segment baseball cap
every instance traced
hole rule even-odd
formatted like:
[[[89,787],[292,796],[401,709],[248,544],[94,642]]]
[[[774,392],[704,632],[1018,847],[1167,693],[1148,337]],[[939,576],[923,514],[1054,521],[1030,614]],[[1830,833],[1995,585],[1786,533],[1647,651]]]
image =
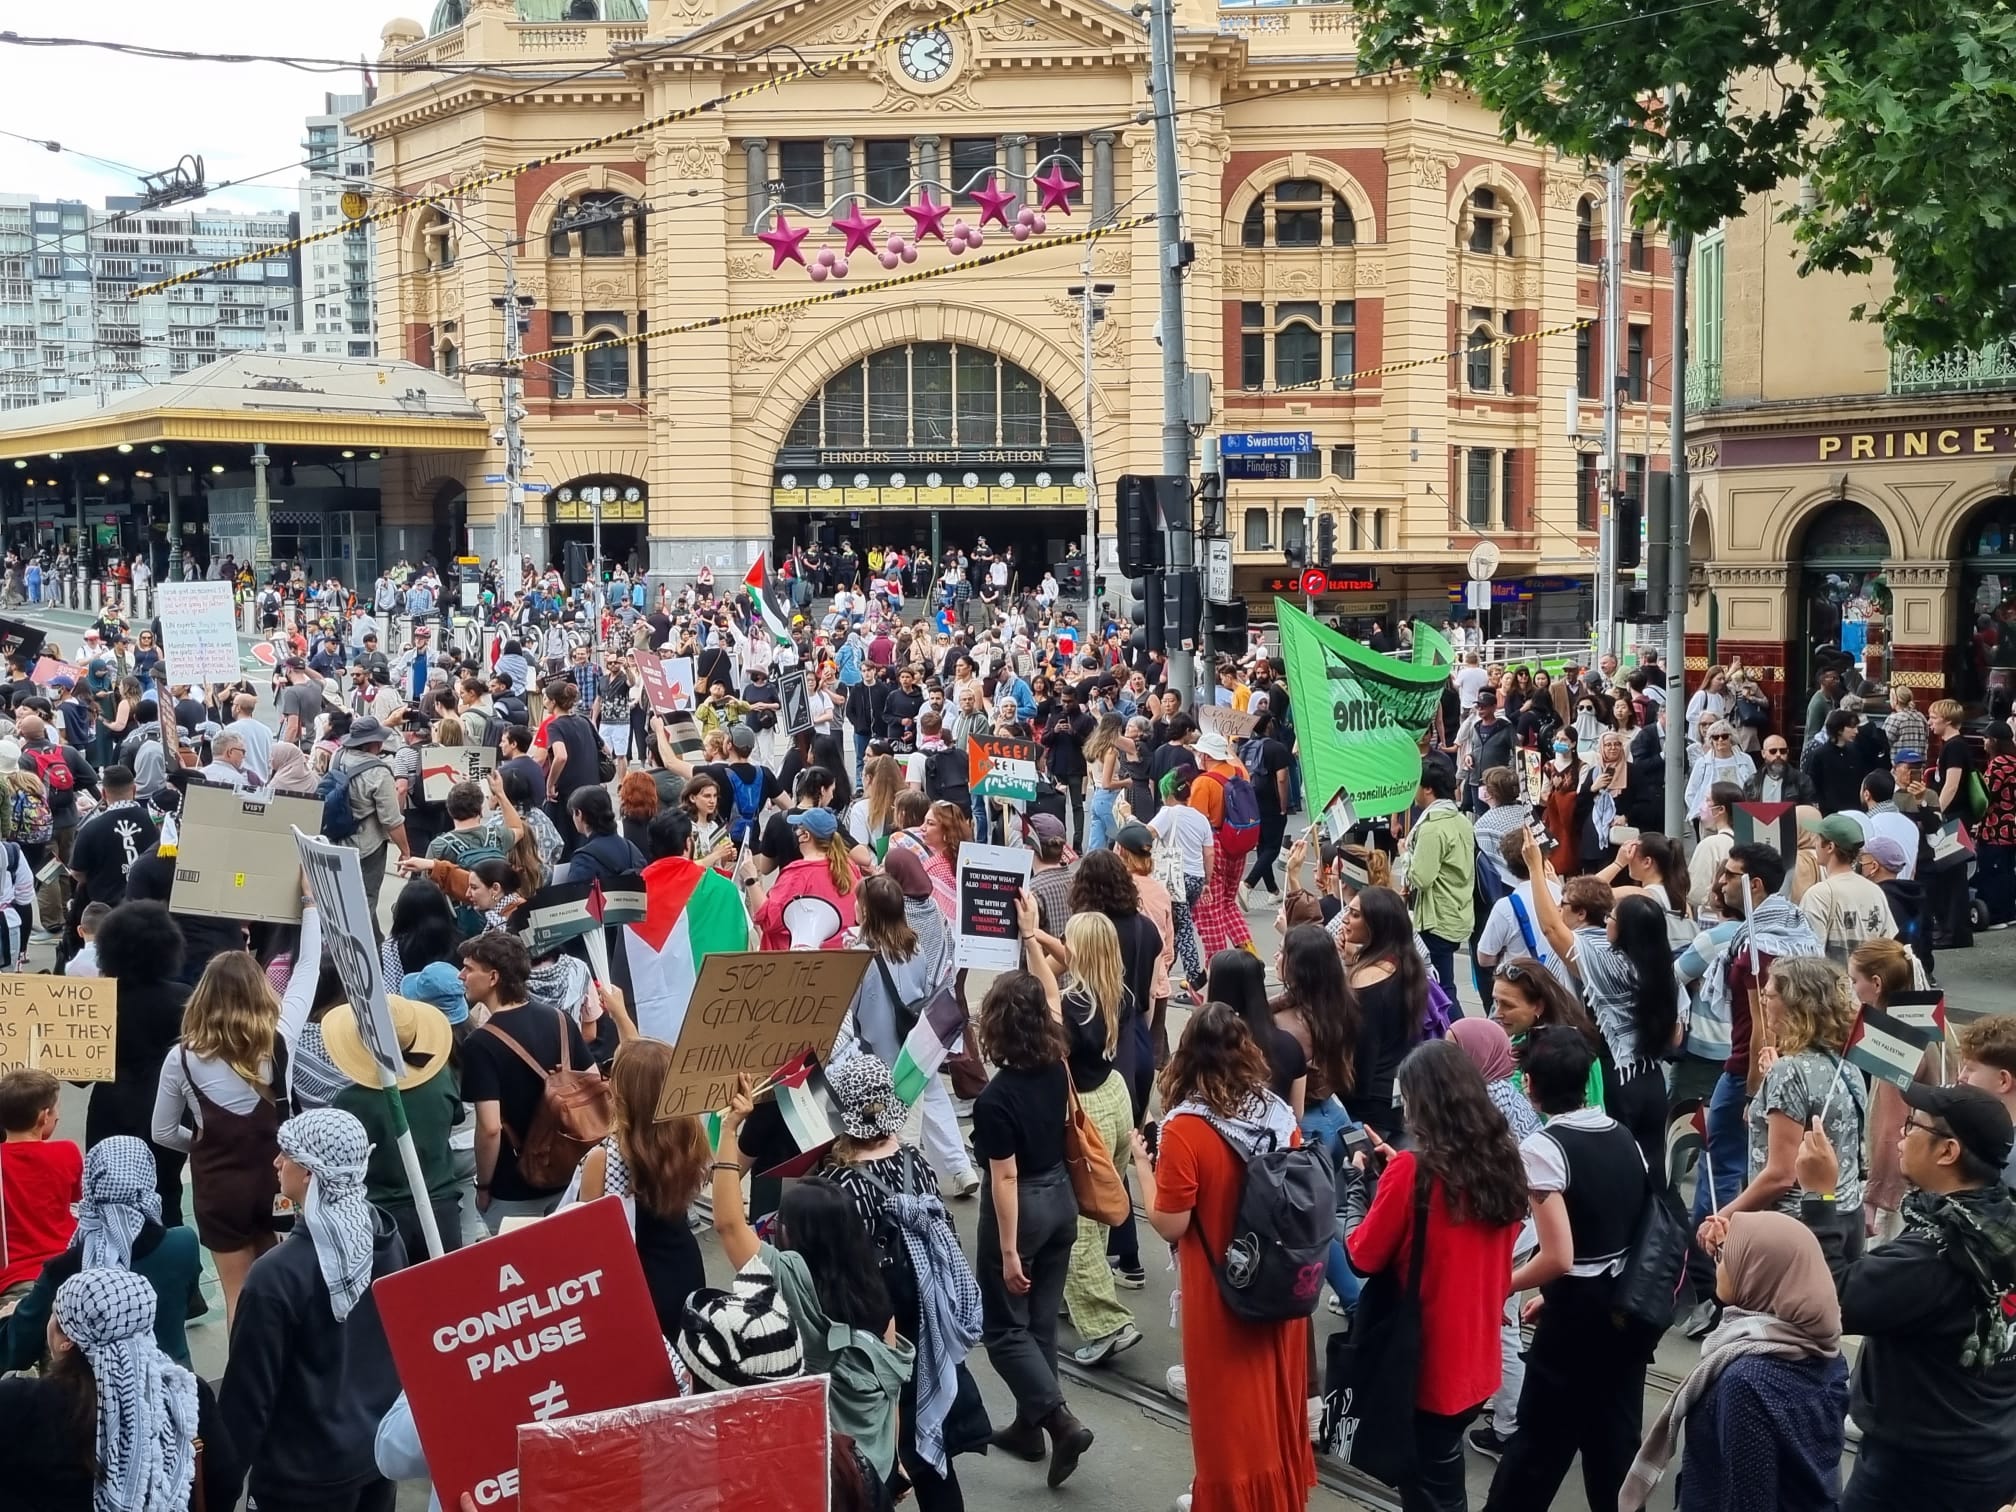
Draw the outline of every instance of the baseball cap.
[[[822,841],[832,838],[838,830],[838,820],[830,810],[823,808],[814,808],[792,813],[787,816],[787,823],[794,827],[805,829]]]
[[[1817,820],[1801,820],[1801,829],[1814,834],[1835,845],[1860,847],[1865,843],[1866,837],[1862,826],[1854,819],[1845,814],[1832,814]]]
[[[1885,870],[1900,874],[1908,863],[1904,847],[1896,838],[1886,835],[1873,835],[1865,843],[1863,849],[1865,854]]]
[[[1941,1086],[1914,1083],[1899,1090],[1906,1105],[1941,1121],[1967,1152],[1999,1172],[2008,1161],[2012,1144],[2012,1124],[2010,1114],[1997,1098],[1982,1089],[1967,1085]]]
[[[756,741],[756,735],[753,728],[745,724],[737,724],[730,729],[730,741],[736,752],[746,755],[753,752]]]
[[[1066,832],[1062,821],[1052,814],[1038,813],[1031,816],[1028,822],[1031,833],[1041,840],[1048,841],[1058,841],[1064,839]]]
[[[1138,822],[1129,822],[1121,827],[1115,835],[1113,843],[1118,848],[1143,856],[1153,854],[1154,835],[1147,826]]]

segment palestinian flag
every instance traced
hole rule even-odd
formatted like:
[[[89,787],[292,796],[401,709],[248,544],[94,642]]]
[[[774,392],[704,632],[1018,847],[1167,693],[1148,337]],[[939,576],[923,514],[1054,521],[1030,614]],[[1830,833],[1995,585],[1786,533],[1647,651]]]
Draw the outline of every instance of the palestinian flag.
[[[1912,1026],[1903,1019],[1865,1006],[1860,1012],[1846,1047],[1844,1058],[1876,1079],[1888,1082],[1901,1089],[1909,1087],[1915,1080],[1925,1049],[1933,1042],[1933,1032]]]
[[[755,950],[756,942],[739,890],[729,878],[682,857],[667,857],[643,869],[645,906],[643,918],[622,929],[623,965],[627,967],[629,1000],[641,1034],[675,1044],[703,961],[710,952]]]
[[[842,1113],[836,1098],[826,1080],[817,1056],[808,1050],[767,1077],[768,1089],[757,1098],[755,1108],[740,1130],[737,1140],[742,1153],[749,1158],[753,1175],[782,1178],[803,1175],[815,1168],[842,1132]],[[719,1150],[722,1113],[718,1110],[704,1114],[703,1125],[712,1148]]]
[[[923,1093],[959,1038],[965,1020],[955,995],[948,990],[942,990],[931,998],[908,1035],[891,1069],[894,1094],[906,1104],[914,1104]]]
[[[1732,819],[1732,828],[1736,845],[1763,843],[1776,851],[1784,863],[1788,885],[1791,879],[1798,848],[1797,805],[1790,803],[1745,802],[1737,803]]]
[[[791,645],[787,618],[781,607],[771,599],[764,557],[760,553],[743,582],[743,590],[750,602],[755,620],[766,626],[777,645]]]

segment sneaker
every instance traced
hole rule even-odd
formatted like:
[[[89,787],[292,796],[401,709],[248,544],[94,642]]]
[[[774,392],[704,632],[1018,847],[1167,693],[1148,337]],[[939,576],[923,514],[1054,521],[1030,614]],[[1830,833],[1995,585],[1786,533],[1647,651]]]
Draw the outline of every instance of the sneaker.
[[[1178,1402],[1187,1404],[1187,1377],[1185,1367],[1179,1365],[1168,1368],[1165,1372],[1165,1389],[1168,1395]]]
[[[1502,1457],[1509,1440],[1497,1432],[1487,1420],[1471,1428],[1466,1435],[1466,1441],[1470,1447],[1488,1458],[1496,1460]]]
[[[1174,1512],[1190,1512],[1193,1504],[1193,1495],[1189,1492],[1185,1492],[1178,1497],[1174,1505]]]
[[[29,937],[30,943],[39,944],[54,944],[57,940],[57,935],[44,929],[38,927],[31,932]]]
[[[946,1184],[950,1194],[955,1200],[964,1200],[973,1198],[979,1190],[981,1183],[979,1177],[971,1168],[954,1174]]]
[[[1145,1270],[1142,1266],[1126,1267],[1111,1265],[1112,1273],[1116,1285],[1125,1289],[1140,1290],[1145,1288]]]
[[[1308,1436],[1312,1443],[1316,1442],[1322,1434],[1323,1398],[1319,1394],[1306,1398],[1306,1415]]]
[[[1090,1368],[1102,1365],[1142,1341],[1143,1335],[1133,1323],[1129,1322],[1113,1333],[1080,1346],[1071,1353],[1073,1358],[1079,1365]]]
[[[1252,890],[1249,884],[1242,882],[1237,889],[1237,898],[1239,907],[1243,911],[1249,911],[1252,907]]]

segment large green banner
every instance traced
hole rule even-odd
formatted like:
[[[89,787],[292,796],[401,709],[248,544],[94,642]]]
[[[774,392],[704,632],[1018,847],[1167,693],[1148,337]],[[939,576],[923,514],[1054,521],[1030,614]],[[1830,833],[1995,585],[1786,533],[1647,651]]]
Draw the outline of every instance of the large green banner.
[[[1413,649],[1412,660],[1418,665],[1435,665],[1452,670],[1457,660],[1454,648],[1444,635],[1425,620],[1416,620],[1413,629]]]
[[[1385,656],[1324,626],[1295,606],[1277,598],[1275,604],[1296,727],[1309,813],[1318,815],[1340,790],[1348,793],[1359,817],[1384,817],[1407,809],[1417,792],[1421,768],[1420,742],[1431,725],[1449,674],[1447,665]],[[1422,655],[1424,626],[1416,626],[1416,657]]]

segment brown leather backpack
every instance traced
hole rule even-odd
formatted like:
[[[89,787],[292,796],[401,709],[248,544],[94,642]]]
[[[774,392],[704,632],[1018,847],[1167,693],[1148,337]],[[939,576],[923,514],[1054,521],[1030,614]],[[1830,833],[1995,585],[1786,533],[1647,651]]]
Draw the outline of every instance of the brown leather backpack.
[[[542,1096],[523,1137],[507,1125],[504,1130],[514,1149],[520,1178],[531,1187],[546,1189],[565,1188],[585,1154],[612,1131],[613,1089],[594,1064],[578,1071],[570,1066],[567,1013],[555,1008],[560,1018],[560,1064],[550,1071],[540,1066],[520,1043],[491,1021],[482,1027],[505,1044],[543,1080]]]

